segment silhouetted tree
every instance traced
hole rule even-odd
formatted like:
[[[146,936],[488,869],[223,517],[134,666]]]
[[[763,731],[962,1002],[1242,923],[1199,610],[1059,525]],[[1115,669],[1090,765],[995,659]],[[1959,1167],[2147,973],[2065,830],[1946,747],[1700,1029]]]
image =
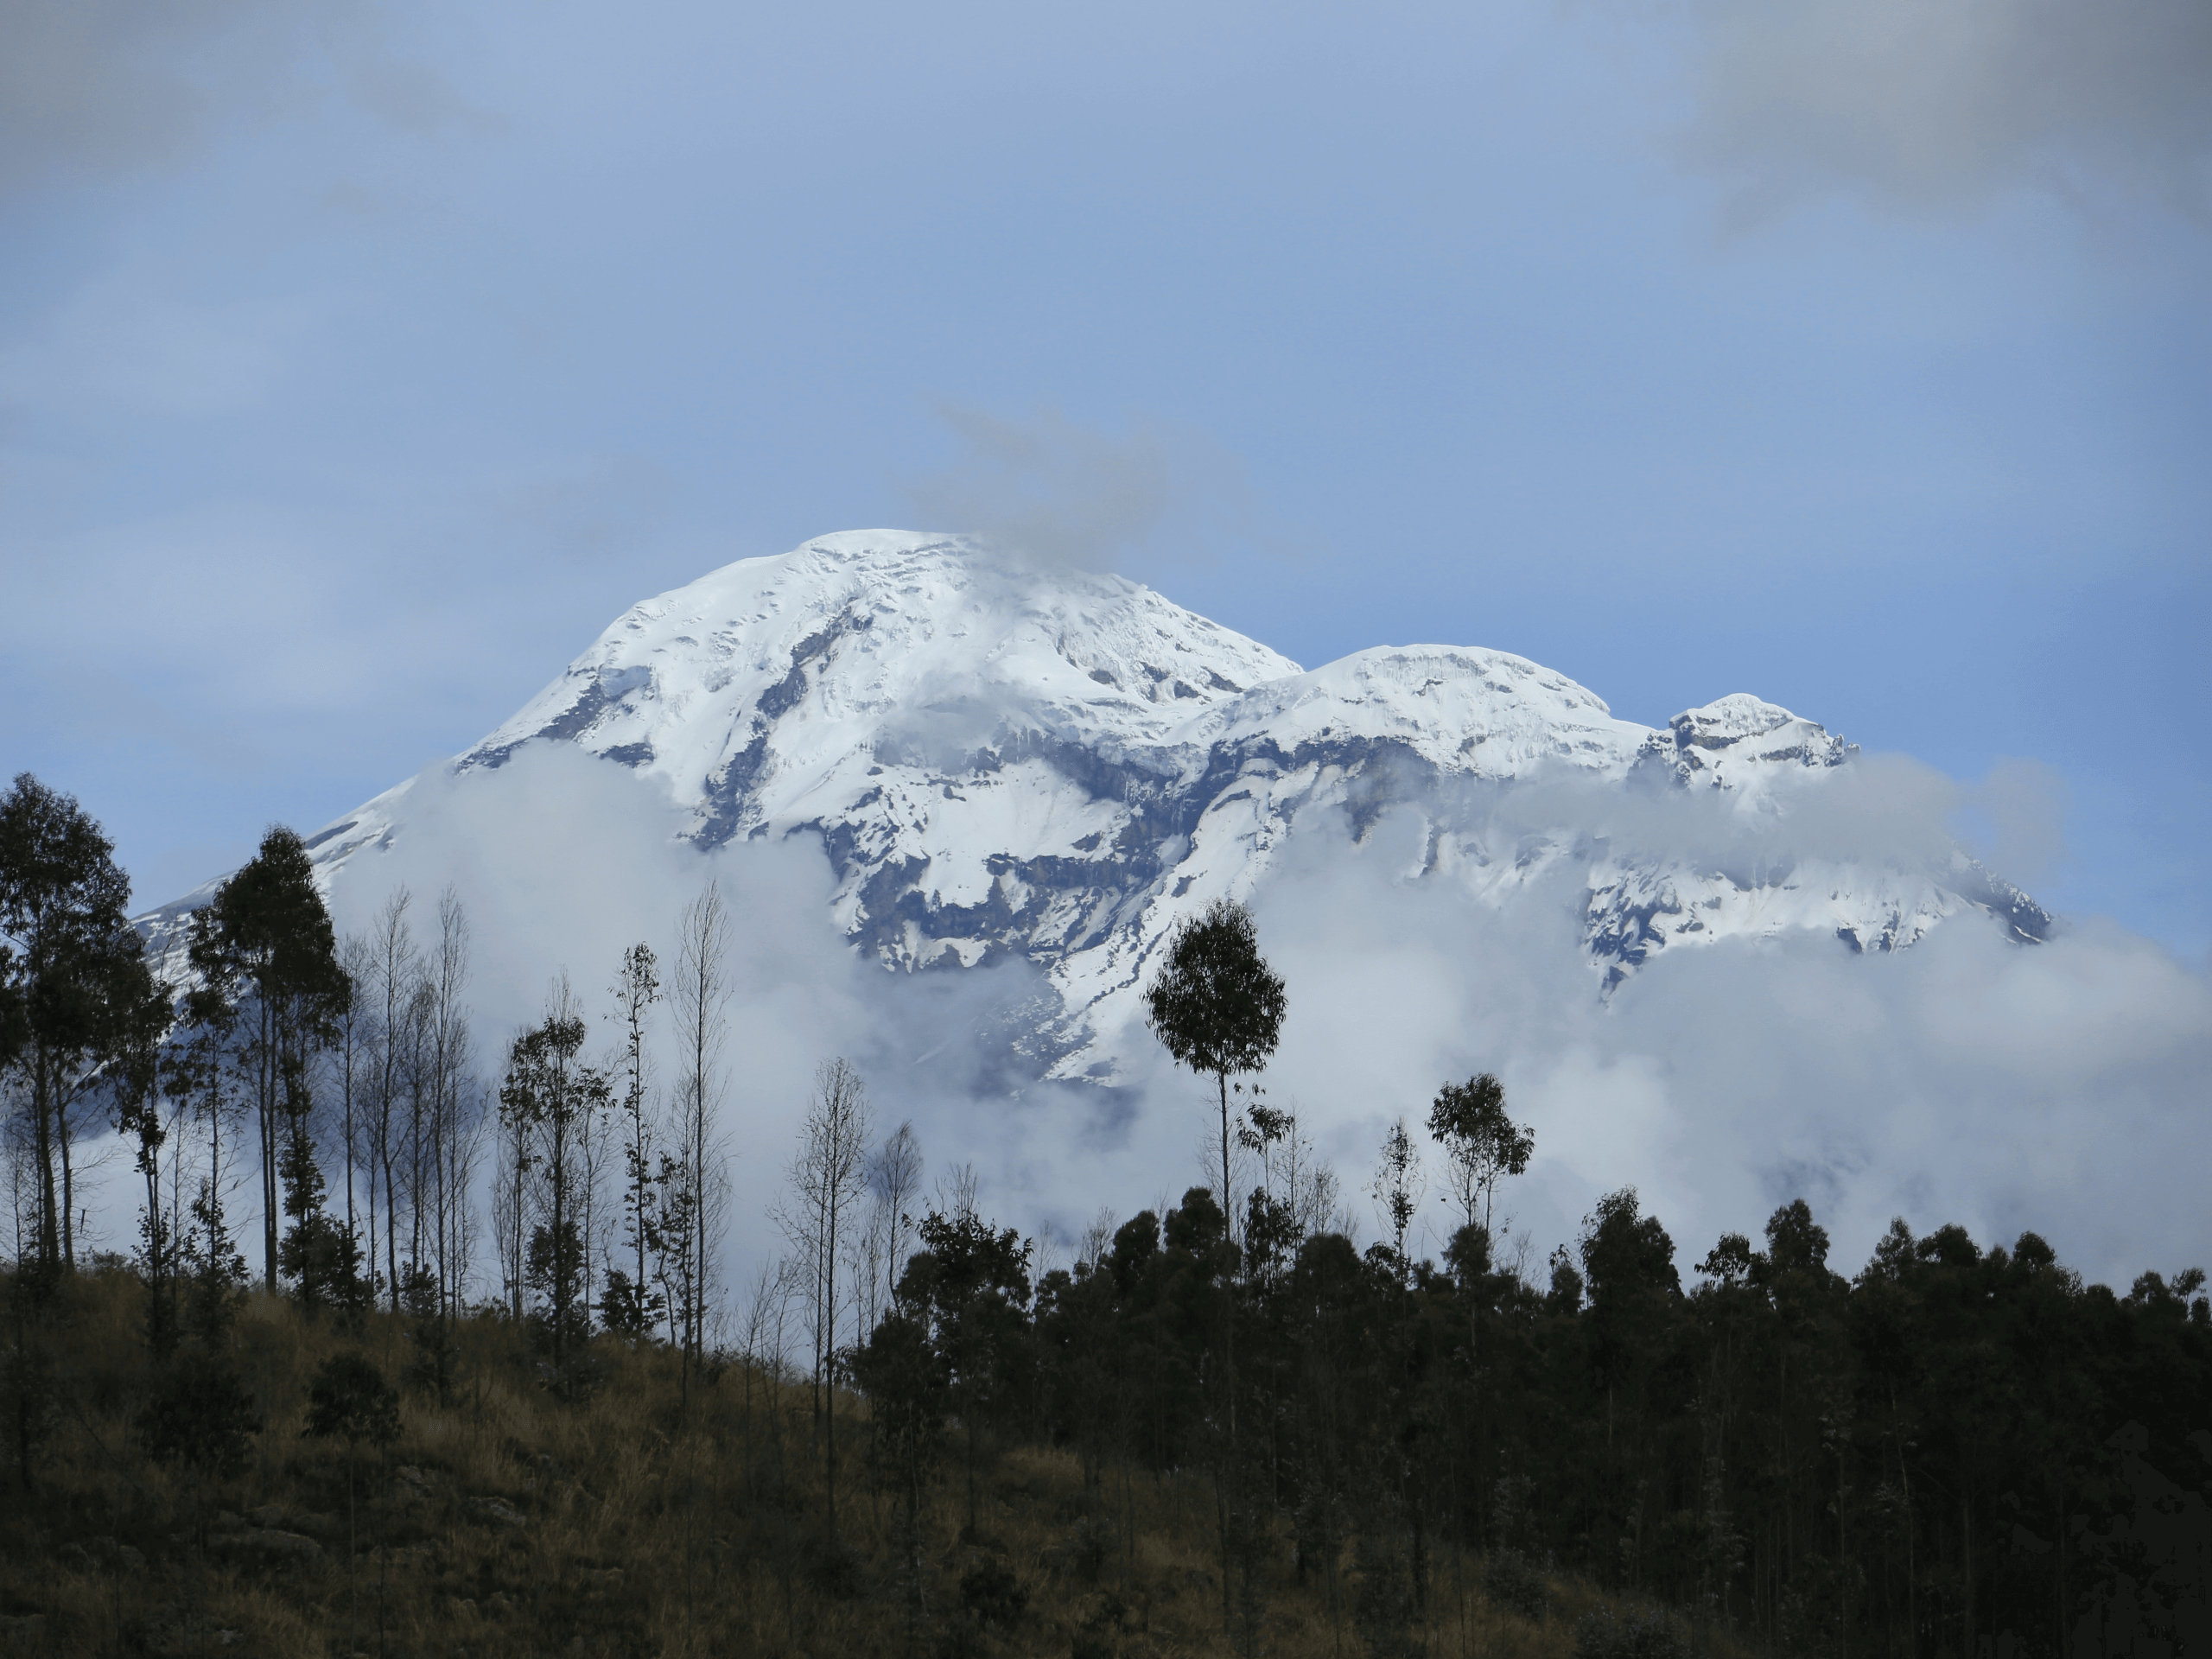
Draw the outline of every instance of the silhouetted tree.
[[[579,1058],[588,1033],[564,982],[556,987],[544,1020],[514,1039],[499,1099],[502,1120],[525,1150],[524,1272],[537,1298],[534,1318],[537,1336],[562,1382],[589,1332],[582,1246],[580,1142],[586,1122],[607,1112],[613,1090],[605,1074]]]
[[[1233,1203],[1230,1178],[1232,1142],[1229,1096],[1230,1077],[1262,1070],[1276,1047],[1287,1006],[1285,986],[1258,952],[1254,919],[1244,906],[1218,899],[1199,915],[1179,923],[1168,942],[1167,962],[1145,993],[1148,1026],[1179,1064],[1216,1078],[1218,1096],[1221,1185],[1217,1200],[1225,1211]]]
[[[1534,1131],[1515,1123],[1506,1113],[1503,1090],[1495,1075],[1481,1072],[1463,1084],[1446,1084],[1436,1096],[1427,1123],[1432,1135],[1446,1150],[1450,1198],[1462,1208],[1464,1224],[1480,1223],[1486,1234],[1491,1231],[1495,1188],[1503,1177],[1524,1173],[1535,1147]]]
[[[162,1025],[162,998],[143,957],[142,942],[127,920],[130,881],[112,859],[112,845],[75,799],[22,772],[0,800],[0,1072],[19,1077],[37,1189],[31,1289],[74,1265],[73,1144],[79,1129],[73,1113],[106,1073],[145,1041],[149,1025]]]
[[[234,1022],[243,1039],[237,1059],[251,1088],[257,1111],[265,1286],[276,1289],[287,1147],[293,1147],[296,1171],[311,1162],[312,1060],[338,1038],[338,1020],[352,995],[307,849],[296,832],[278,825],[267,831],[256,856],[221,885],[212,902],[194,915],[189,957],[203,983],[202,1018]],[[296,1189],[301,1201],[321,1201],[320,1179]]]
[[[974,1214],[947,1217],[932,1211],[918,1225],[919,1248],[906,1267],[897,1298],[899,1313],[924,1332],[944,1377],[947,1394],[964,1433],[968,1533],[976,1529],[978,1471],[985,1440],[998,1427],[1020,1389],[1031,1356],[1027,1316],[1032,1288],[1029,1273],[1031,1246],[1011,1230],[999,1230]]]
[[[641,941],[625,950],[613,985],[613,1017],[620,1029],[621,1053],[619,1097],[624,1173],[623,1204],[624,1245],[634,1258],[634,1274],[610,1264],[601,1300],[602,1319],[608,1329],[629,1341],[640,1341],[652,1332],[665,1307],[665,1297],[654,1287],[648,1259],[660,1226],[656,1211],[652,1132],[648,1104],[650,1058],[646,1038],[652,1007],[661,995],[657,959],[650,946]]]

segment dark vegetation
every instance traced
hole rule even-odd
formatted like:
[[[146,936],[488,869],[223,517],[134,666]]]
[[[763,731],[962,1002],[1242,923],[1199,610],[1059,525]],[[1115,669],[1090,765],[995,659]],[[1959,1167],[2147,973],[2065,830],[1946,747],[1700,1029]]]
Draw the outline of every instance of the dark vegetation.
[[[1058,1261],[983,1215],[958,1170],[925,1203],[911,1128],[875,1139],[865,1086],[842,1060],[823,1065],[778,1216],[792,1255],[737,1294],[718,1279],[721,909],[711,892],[684,916],[668,985],[644,945],[620,963],[606,1065],[568,986],[509,1047],[498,1088],[477,1081],[464,1004],[466,923],[448,898],[430,948],[416,949],[398,895],[366,941],[334,939],[297,838],[279,830],[193,924],[188,985],[162,985],[124,918],[128,889],[82,810],[24,776],[0,803],[0,1049],[16,1229],[0,1287],[0,1390],[10,1493],[0,1503],[0,1648],[59,1653],[1160,1654],[2059,1656],[2212,1654],[2212,1321],[2201,1272],[2086,1286],[2031,1232],[2001,1248],[1897,1224],[1850,1278],[1802,1201],[1688,1264],[1631,1188],[1607,1195],[1540,1273],[1496,1212],[1535,1146],[1487,1074],[1440,1089],[1425,1125],[1387,1136],[1369,1190],[1385,1236],[1364,1248],[1298,1122],[1257,1088],[1287,1002],[1241,909],[1220,904],[1184,926],[1147,1002],[1161,1041],[1210,1084],[1203,1122],[1221,1179],[1160,1212],[1105,1217]],[[79,1260],[73,1147],[117,1128],[142,1177],[136,1249]],[[661,1001],[676,1015],[675,1076],[656,1088],[648,1032]],[[1421,1259],[1427,1166],[1440,1171],[1449,1243]],[[226,1200],[253,1192],[258,1263],[232,1238]]]

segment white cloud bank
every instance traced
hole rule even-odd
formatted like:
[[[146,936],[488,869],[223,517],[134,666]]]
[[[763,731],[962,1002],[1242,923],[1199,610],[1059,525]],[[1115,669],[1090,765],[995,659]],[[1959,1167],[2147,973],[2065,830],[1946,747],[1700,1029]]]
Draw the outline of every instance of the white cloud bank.
[[[1290,1019],[1266,1084],[1276,1103],[1294,1104],[1355,1196],[1391,1119],[1420,1120],[1441,1081],[1493,1069],[1538,1138],[1538,1160],[1504,1201],[1537,1253],[1570,1236],[1597,1193],[1635,1183],[1693,1263],[1726,1229],[1753,1232],[1777,1205],[1803,1195],[1835,1237],[1837,1264],[1855,1268],[1893,1214],[1923,1230],[1958,1221],[1986,1243],[2037,1230],[2072,1266],[2110,1282],[2212,1258],[2201,1185],[2212,1149],[2212,985],[2150,943],[2106,925],[2063,925],[2046,945],[2015,946],[1977,912],[1953,918],[1907,952],[1859,956],[1814,935],[1666,950],[1608,998],[1577,939],[1581,888],[1570,872],[1502,910],[1421,869],[1428,820],[1401,808],[1353,842],[1340,818],[1306,821],[1254,896],[1262,947],[1290,987]],[[868,1077],[881,1131],[913,1119],[935,1173],[972,1160],[988,1211],[1025,1230],[1073,1236],[1103,1205],[1125,1215],[1199,1181],[1209,1091],[1132,1032],[1133,1084],[1115,1092],[1032,1082],[1009,1064],[1006,1041],[1043,985],[1027,965],[895,975],[859,957],[832,927],[827,861],[810,839],[735,843],[708,855],[675,839],[681,816],[650,781],[573,750],[536,745],[494,772],[427,772],[413,785],[392,847],[351,860],[332,893],[340,928],[362,930],[393,887],[405,883],[427,912],[449,882],[466,902],[475,940],[472,996],[487,1079],[513,1032],[540,1013],[550,979],[565,970],[587,1003],[599,1003],[623,948],[641,937],[671,957],[676,917],[709,878],[721,881],[737,919],[724,1128],[733,1173],[731,1282],[779,1249],[769,1214],[818,1059],[842,1052]],[[127,1236],[128,1187],[113,1186],[107,1241]],[[1431,1196],[1432,1249],[1449,1220]]]
[[[2107,925],[2063,925],[2048,944],[2019,947],[1976,912],[1952,918],[1910,951],[1859,956],[1813,934],[1664,953],[1605,1001],[1567,943],[1568,893],[1501,915],[1400,877],[1421,827],[1400,821],[1358,848],[1311,838],[1257,906],[1263,940],[1292,986],[1293,1014],[1276,1073],[1341,1125],[1332,1149],[1346,1165],[1367,1157],[1388,1116],[1417,1113],[1441,1078],[1491,1068],[1538,1134],[1539,1158],[1515,1205],[1542,1244],[1567,1236],[1597,1192],[1634,1182],[1693,1262],[1726,1229],[1753,1232],[1777,1205],[1803,1195],[1836,1237],[1838,1263],[1856,1266],[1893,1214],[1923,1230],[1955,1220],[1986,1242],[2037,1230],[2083,1272],[2122,1281],[2146,1267],[2169,1270],[2212,1254],[2201,1185],[2212,1148],[2212,986],[2153,944]]]
[[[1389,1120],[1420,1116],[1440,1081],[1495,1069],[1539,1137],[1539,1159],[1511,1205],[1541,1247],[1568,1236],[1597,1192],[1635,1182],[1693,1261],[1726,1229],[1751,1230],[1788,1198],[1808,1198],[1853,1263],[1896,1213],[1922,1230],[1955,1220],[1987,1240],[2035,1228],[2085,1272],[2117,1280],[2212,1255],[2199,1190],[2212,1145],[2212,986],[2149,943],[2105,925],[2064,925],[2047,945],[2014,946],[1978,913],[1954,918],[1908,952],[1860,956],[1813,935],[1664,952],[1607,1000],[1578,942],[1579,883],[1498,910],[1447,882],[1417,878],[1427,820],[1402,810],[1354,843],[1339,820],[1303,826],[1255,897],[1263,945],[1290,985],[1292,1014],[1268,1085],[1278,1101],[1294,1101],[1354,1192]],[[1007,1065],[1005,1040],[1042,984],[1027,967],[893,975],[856,956],[830,925],[827,862],[810,840],[734,844],[708,855],[673,839],[678,816],[652,785],[601,761],[550,747],[524,751],[498,772],[423,777],[392,850],[354,860],[334,894],[341,926],[361,926],[393,882],[429,897],[450,880],[464,893],[478,939],[476,996],[487,1064],[563,969],[590,995],[633,938],[668,949],[677,914],[709,874],[722,883],[738,918],[727,1130],[737,1173],[734,1247],[747,1259],[775,1247],[766,1217],[817,1059],[844,1052],[869,1077],[881,1128],[913,1117],[935,1168],[974,1160],[988,1204],[1012,1223],[1072,1233],[1103,1203],[1125,1213],[1196,1180],[1204,1089],[1133,1033],[1136,1082],[1116,1094],[1030,1082]],[[1897,818],[1934,819],[1929,810],[1867,815],[1858,852],[1893,853]],[[1853,819],[1839,814],[1819,837],[1832,842]]]

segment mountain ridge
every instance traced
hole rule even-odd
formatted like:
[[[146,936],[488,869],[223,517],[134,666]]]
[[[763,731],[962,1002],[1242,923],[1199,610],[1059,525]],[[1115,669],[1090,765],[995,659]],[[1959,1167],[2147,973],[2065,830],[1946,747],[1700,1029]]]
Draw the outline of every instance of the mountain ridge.
[[[1037,567],[959,536],[866,530],[817,537],[784,555],[739,561],[632,607],[512,717],[448,764],[454,772],[496,772],[531,744],[565,743],[655,782],[687,815],[681,835],[700,847],[817,835],[836,880],[834,920],[851,944],[894,970],[975,967],[1019,956],[1041,969],[1060,1002],[1016,1043],[1042,1074],[1111,1083],[1148,967],[1178,918],[1216,897],[1248,897],[1297,831],[1365,836],[1387,812],[1415,814],[1426,826],[1419,880],[1455,882],[1499,906],[1547,884],[1581,884],[1582,949],[1608,992],[1668,949],[1825,928],[1855,950],[1902,950],[1962,910],[1992,913],[2023,942],[2044,938],[2050,917],[1954,846],[1887,869],[1801,855],[1732,867],[1721,842],[1770,842],[1854,768],[1857,747],[1775,703],[1733,693],[1649,728],[1615,716],[1602,697],[1565,676],[1502,650],[1437,645],[1370,647],[1310,670],[1124,577]],[[404,832],[410,779],[325,827],[308,842],[326,884]],[[1706,802],[1707,844],[1654,854],[1588,823],[1642,799]],[[176,948],[179,921],[213,885],[144,918],[159,947]],[[1567,821],[1537,822],[1549,791]]]

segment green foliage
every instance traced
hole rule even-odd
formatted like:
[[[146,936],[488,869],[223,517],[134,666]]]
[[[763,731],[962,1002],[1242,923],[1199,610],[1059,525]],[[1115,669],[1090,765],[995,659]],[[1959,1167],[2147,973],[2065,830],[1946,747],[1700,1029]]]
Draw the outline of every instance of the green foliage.
[[[1494,1074],[1481,1072],[1463,1084],[1446,1084],[1433,1102],[1427,1124],[1431,1135],[1446,1151],[1452,1197],[1461,1207],[1465,1224],[1491,1227],[1492,1199],[1502,1179],[1523,1173],[1535,1151],[1534,1130],[1516,1124],[1506,1113],[1503,1087]]]
[[[1548,1292],[1497,1268],[1480,1224],[1460,1228],[1444,1268],[1325,1232],[1300,1237],[1281,1274],[1236,1277],[1213,1194],[1193,1188],[1173,1211],[1124,1222],[1096,1258],[1046,1275],[1024,1309],[1019,1242],[984,1220],[931,1221],[901,1301],[854,1367],[888,1435],[919,1437],[978,1421],[1075,1449],[1087,1469],[1112,1454],[1159,1471],[1208,1469],[1221,1516],[1216,1564],[1228,1574],[1220,1616],[1242,1646],[1264,1645],[1268,1538],[1294,1544],[1289,1571],[1375,1653],[1414,1646],[1438,1586],[1433,1562],[1447,1548],[1481,1554],[1487,1599],[1520,1618],[1543,1616],[1554,1570],[1780,1649],[1849,1633],[1852,1651],[1927,1649],[1965,1617],[2050,1650],[2070,1650],[2081,1620],[2152,1617],[2123,1595],[2186,1578],[2184,1555],[2128,1566],[2131,1516],[2202,1502],[2201,1402],[2212,1396],[2212,1308],[2197,1273],[2140,1275],[2124,1298],[2079,1281],[2035,1234],[1986,1252],[1960,1229],[1892,1229],[1855,1281],[1830,1270],[1826,1235],[1804,1204],[1777,1209],[1757,1250],[1739,1234],[1719,1241],[1685,1292],[1671,1236],[1629,1188],[1600,1198],[1574,1244],[1554,1255]],[[1593,1618],[1575,1639],[1607,1659],[1682,1652],[1672,1614]],[[1225,1317],[1234,1322],[1240,1443],[1226,1453],[1216,1360]],[[2037,1546],[2064,1536],[2076,1572],[2062,1605]]]
[[[252,1398],[232,1369],[219,1357],[196,1347],[181,1352],[161,1374],[136,1424],[145,1454],[155,1461],[177,1464],[204,1476],[226,1479],[243,1466],[251,1440],[264,1426]]]
[[[566,1386],[568,1368],[589,1335],[589,1285],[585,1278],[583,1140],[589,1129],[608,1110],[613,1091],[607,1076],[579,1058],[588,1035],[583,1020],[563,1005],[514,1040],[499,1098],[502,1122],[522,1138],[529,1179],[524,1189],[528,1221],[522,1265],[525,1281],[535,1294],[529,1316],[535,1340],[551,1363],[556,1381]]]
[[[142,941],[127,919],[130,882],[112,860],[112,845],[73,798],[54,791],[25,772],[0,798],[0,1082],[20,1103],[33,1164],[32,1245],[38,1268],[48,1279],[73,1262],[71,1145],[86,1128],[73,1116],[105,1071],[144,1056],[166,1020],[166,1005],[143,959]]]
[[[315,1108],[312,1078],[315,1057],[338,1040],[340,1020],[353,1000],[353,985],[338,961],[333,925],[315,881],[312,859],[297,832],[279,825],[267,831],[255,856],[223,883],[210,903],[194,914],[188,956],[200,984],[187,1000],[187,1017],[207,1041],[205,1083],[213,1089],[226,1058],[245,1080],[255,1105],[265,1285],[274,1290],[282,1263],[281,1217],[308,1224],[321,1214],[325,1185],[315,1157],[309,1128]],[[293,1254],[315,1277],[315,1294],[348,1301],[352,1293],[327,1281],[335,1259],[329,1242],[309,1229]]]
[[[1484,1593],[1492,1603],[1532,1622],[1541,1622],[1547,1611],[1550,1595],[1544,1576],[1522,1554],[1507,1548],[1493,1552],[1485,1563],[1483,1580]]]
[[[369,1287],[362,1268],[362,1250],[357,1236],[340,1220],[318,1210],[302,1217],[288,1230],[279,1249],[278,1270],[293,1284],[302,1308],[311,1316],[330,1308],[347,1316],[358,1316],[367,1306]]]
[[[1259,955],[1253,918],[1243,906],[1218,899],[1198,916],[1179,923],[1169,942],[1167,963],[1145,994],[1149,1027],[1178,1062],[1196,1071],[1225,1077],[1261,1070],[1274,1052],[1287,1005],[1284,984]]]
[[[632,1344],[650,1339],[656,1332],[665,1312],[665,1297],[650,1283],[635,1282],[626,1269],[610,1267],[607,1272],[599,1306],[601,1325],[608,1333]]]
[[[342,1439],[350,1445],[386,1446],[399,1433],[398,1395],[371,1360],[356,1350],[333,1354],[318,1370],[309,1388],[304,1433],[309,1437]]]
[[[1009,1630],[1018,1624],[1028,1607],[1029,1592],[1005,1562],[993,1556],[965,1570],[959,1582],[960,1605],[964,1613],[986,1630]]]
[[[190,1211],[190,1222],[181,1237],[178,1256],[185,1281],[181,1322],[183,1332],[209,1349],[220,1348],[228,1335],[240,1304],[247,1278],[246,1264],[230,1236],[219,1192],[211,1179],[202,1178]]]
[[[1643,1610],[1622,1613],[1610,1608],[1598,1608],[1584,1615],[1576,1624],[1574,1659],[1688,1659],[1692,1649],[1676,1623],[1662,1614]]]
[[[402,1270],[399,1300],[411,1356],[404,1371],[408,1383],[423,1389],[442,1403],[451,1400],[455,1358],[454,1322],[436,1273],[426,1264],[415,1263]]]

